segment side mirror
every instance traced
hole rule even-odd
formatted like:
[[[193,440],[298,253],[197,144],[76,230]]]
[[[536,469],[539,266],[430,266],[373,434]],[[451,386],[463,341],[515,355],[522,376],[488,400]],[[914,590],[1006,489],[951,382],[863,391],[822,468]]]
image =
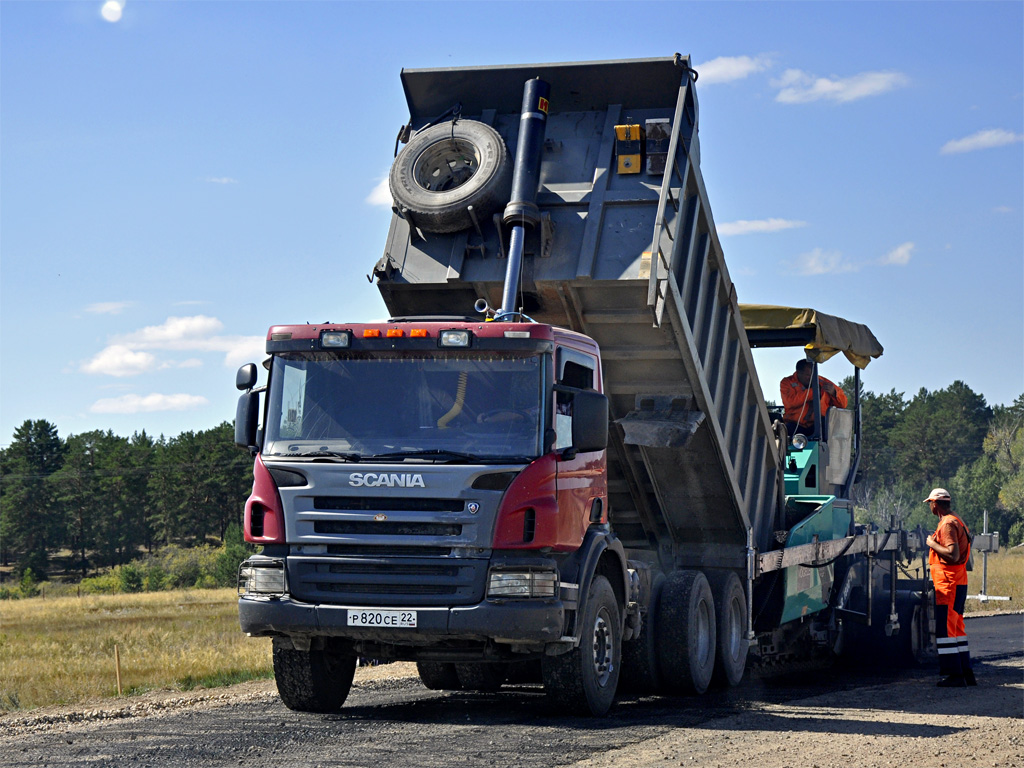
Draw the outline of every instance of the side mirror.
[[[608,400],[605,395],[594,391],[585,390],[576,393],[573,398],[572,435],[572,447],[579,452],[590,452],[604,450],[608,443]]]
[[[257,445],[257,433],[259,410],[259,393],[250,391],[242,394],[239,398],[236,410],[235,427],[235,445],[248,449]]]
[[[251,389],[255,386],[257,379],[257,368],[255,364],[250,363],[241,366],[236,374],[236,389],[243,391]]]

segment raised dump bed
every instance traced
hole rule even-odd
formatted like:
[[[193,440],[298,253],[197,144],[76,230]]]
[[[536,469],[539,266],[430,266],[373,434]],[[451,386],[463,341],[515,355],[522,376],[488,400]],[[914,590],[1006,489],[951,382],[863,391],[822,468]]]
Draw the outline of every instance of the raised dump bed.
[[[533,320],[584,332],[599,343],[614,427],[608,454],[609,498],[613,528],[629,550],[655,550],[665,566],[744,568],[748,529],[758,550],[772,549],[781,484],[779,454],[701,176],[693,73],[687,57],[504,67],[404,70],[402,77],[411,115],[406,137],[427,126],[452,124],[451,154],[438,159],[453,188],[458,187],[460,162],[473,173],[494,159],[456,126],[470,119],[494,127],[511,154],[517,145],[524,82],[537,76],[551,85],[537,201],[540,222],[527,233],[519,306]],[[498,308],[508,260],[507,226],[495,204],[479,194],[466,200],[469,228],[444,233],[431,212],[396,206],[384,254],[373,272],[392,316],[436,315],[440,306],[457,315],[471,315],[478,298]],[[409,170],[413,177],[430,171],[418,166]],[[646,140],[638,141],[637,126],[644,129]]]

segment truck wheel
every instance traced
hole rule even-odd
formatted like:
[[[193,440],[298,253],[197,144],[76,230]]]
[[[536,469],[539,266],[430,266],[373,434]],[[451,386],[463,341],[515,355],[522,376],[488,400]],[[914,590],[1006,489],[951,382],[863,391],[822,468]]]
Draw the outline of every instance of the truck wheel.
[[[487,220],[494,211],[507,202],[510,194],[511,162],[503,140],[496,130],[480,121],[459,120],[435,125],[414,135],[396,158],[389,175],[389,187],[397,207],[411,213],[414,224],[425,231],[443,233],[460,231],[473,225],[467,207],[473,206],[479,223]]]
[[[508,670],[506,663],[455,663],[454,667],[462,690],[493,692],[498,690],[505,681]]]
[[[661,689],[661,676],[659,668],[656,627],[659,615],[659,603],[665,578],[663,574],[658,574],[652,584],[650,601],[640,634],[632,640],[623,644],[622,659],[622,674],[620,678],[620,691],[642,695],[653,694]]]
[[[542,661],[542,675],[546,694],[559,711],[582,715],[604,716],[613,704],[620,673],[622,622],[620,609],[607,577],[596,575],[591,583],[580,623],[581,637],[579,645],[570,652],[556,656],[545,656]]]
[[[662,590],[657,637],[660,666],[665,690],[670,693],[704,693],[710,684],[714,668],[716,644],[716,625],[714,604],[711,590],[706,577],[700,571],[682,571],[669,575]]]
[[[436,662],[417,662],[417,670],[422,683],[427,688],[431,690],[458,690],[462,688],[454,663]]]
[[[282,701],[288,708],[296,711],[326,713],[340,710],[350,690],[356,665],[356,657],[325,649],[295,650],[288,639],[274,638],[273,643],[273,663],[277,688]]]
[[[897,610],[901,628],[898,638],[898,651],[896,655],[896,662],[899,667],[917,667],[933,661],[928,612],[920,600],[912,596],[897,595]]]
[[[734,572],[711,573],[708,577],[711,586],[716,612],[716,631],[717,636],[715,669],[712,680],[714,684],[734,686],[739,684],[744,675],[749,646],[746,635],[747,629],[747,607],[745,594],[739,578]]]

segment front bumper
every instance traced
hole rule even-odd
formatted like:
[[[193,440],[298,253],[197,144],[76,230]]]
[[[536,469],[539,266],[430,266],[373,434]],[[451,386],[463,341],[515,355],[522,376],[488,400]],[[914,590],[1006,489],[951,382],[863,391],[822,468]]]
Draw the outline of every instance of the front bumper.
[[[562,602],[557,600],[515,601],[485,601],[472,606],[402,609],[417,610],[417,628],[383,628],[351,627],[347,624],[349,611],[367,611],[367,606],[342,606],[299,602],[289,598],[258,598],[243,596],[238,600],[241,629],[251,636],[322,636],[381,642],[398,645],[421,646],[440,641],[457,640],[489,640],[513,644],[544,644],[558,641],[562,637],[565,610]],[[387,609],[389,606],[374,606],[374,609]]]

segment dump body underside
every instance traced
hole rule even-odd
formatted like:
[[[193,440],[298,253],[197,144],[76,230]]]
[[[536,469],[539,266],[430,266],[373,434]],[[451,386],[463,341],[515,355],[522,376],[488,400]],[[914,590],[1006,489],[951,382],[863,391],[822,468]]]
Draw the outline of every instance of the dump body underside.
[[[686,58],[626,62],[406,71],[402,73],[414,131],[460,101],[463,117],[492,124],[514,153],[520,120],[519,107],[524,80],[540,75],[552,88],[537,204],[546,221],[527,236],[521,288],[522,310],[534,320],[583,332],[599,343],[613,424],[608,452],[609,505],[613,528],[628,549],[657,550],[665,565],[743,567],[748,527],[753,529],[755,547],[772,548],[781,462],[700,174],[696,102]],[[468,314],[479,297],[498,307],[505,275],[507,242],[497,219],[480,220],[480,227],[449,234],[422,232],[396,213],[393,218],[384,256],[375,269],[380,290],[392,316]],[[615,164],[615,125],[658,119],[672,120],[665,173],[619,174]]]

